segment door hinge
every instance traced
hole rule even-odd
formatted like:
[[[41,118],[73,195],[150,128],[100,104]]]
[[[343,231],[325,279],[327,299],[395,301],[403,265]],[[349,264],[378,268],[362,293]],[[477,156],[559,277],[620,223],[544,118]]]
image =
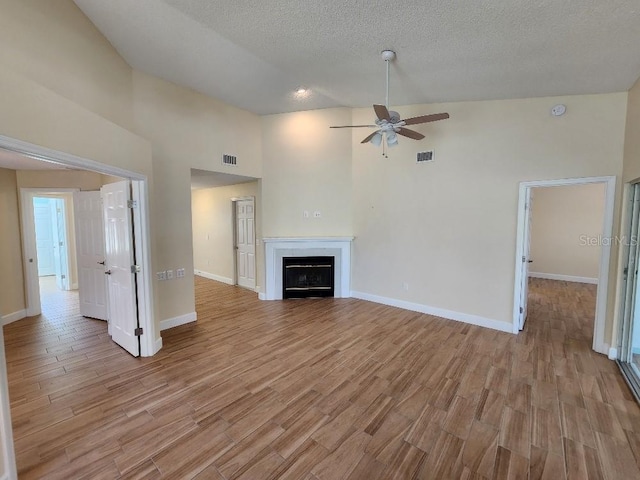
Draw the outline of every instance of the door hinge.
[[[141,327],[134,329],[134,335],[137,336],[141,336],[143,333],[143,328]]]
[[[131,273],[140,273],[141,271],[141,267],[137,265],[131,265]]]
[[[523,263],[526,262],[526,257],[524,256],[522,256],[522,261]]]
[[[62,274],[64,275],[61,275],[61,279],[66,279],[66,275]]]
[[[137,208],[137,201],[135,200],[128,200],[127,203],[128,208]]]
[[[522,314],[524,312],[523,307],[520,307],[519,310],[520,314]]]

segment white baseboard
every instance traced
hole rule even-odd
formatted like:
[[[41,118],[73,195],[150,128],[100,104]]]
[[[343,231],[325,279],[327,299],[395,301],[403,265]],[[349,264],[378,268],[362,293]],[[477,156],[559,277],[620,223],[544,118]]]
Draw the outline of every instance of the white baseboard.
[[[26,318],[27,314],[26,308],[21,310],[17,311],[6,315],[1,317],[1,325],[7,325],[13,322]]]
[[[234,285],[233,279],[230,278],[199,270],[194,270],[194,274],[205,278],[221,282],[226,284],[233,285]]]
[[[154,355],[162,349],[163,343],[162,337],[159,337],[155,342],[155,350],[152,355]]]
[[[197,312],[190,312],[190,313],[167,319],[160,321],[160,329],[161,331],[179,326],[197,321]]]
[[[78,290],[79,288],[79,287],[78,283],[73,283],[71,286],[71,290]]]
[[[581,283],[594,284],[598,285],[598,278],[585,277],[565,275],[547,273],[533,272],[529,272],[529,277],[553,280],[572,282]]]
[[[513,327],[511,323],[499,321],[475,315],[462,313],[410,302],[355,291],[351,291],[351,297],[391,306],[436,316],[465,323],[488,328],[509,333],[513,333]]]
[[[612,347],[608,349],[608,358],[612,360],[617,360],[618,356],[617,348],[613,347]]]
[[[258,298],[261,300],[266,300],[266,293],[260,292],[258,292]]]

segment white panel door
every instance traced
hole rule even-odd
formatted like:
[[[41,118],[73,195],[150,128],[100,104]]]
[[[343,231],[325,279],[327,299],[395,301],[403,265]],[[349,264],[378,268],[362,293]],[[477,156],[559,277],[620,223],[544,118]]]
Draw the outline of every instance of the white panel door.
[[[525,202],[525,212],[524,237],[524,251],[521,259],[522,263],[522,275],[521,279],[522,283],[520,305],[519,329],[522,330],[526,321],[528,310],[529,265],[531,262],[530,258],[531,236],[531,220],[532,216],[531,205],[531,189],[528,187]]]
[[[249,200],[240,200],[236,202],[236,260],[238,285],[255,290],[256,285],[255,248],[255,208],[254,199]]]
[[[41,198],[35,197],[33,201],[35,227],[37,256],[38,264],[38,276],[46,276],[55,275],[54,240],[52,215],[50,202],[50,198]]]
[[[123,181],[106,185],[101,188],[104,212],[106,268],[105,273],[108,277],[109,330],[113,340],[133,355],[139,357],[139,340],[135,333],[138,324],[135,279],[131,269],[134,264],[134,257],[132,231],[132,218],[128,203],[131,197],[129,181]]]
[[[64,199],[58,198],[51,198],[50,201],[52,222],[53,226],[54,248],[55,271],[57,287],[62,290],[70,290],[69,279],[68,262],[66,224],[66,215]]]
[[[76,236],[76,248],[78,268],[78,277],[80,312],[82,316],[103,320],[108,320],[107,294],[108,288],[107,275],[105,275],[105,236],[101,191],[74,192],[74,212]]]

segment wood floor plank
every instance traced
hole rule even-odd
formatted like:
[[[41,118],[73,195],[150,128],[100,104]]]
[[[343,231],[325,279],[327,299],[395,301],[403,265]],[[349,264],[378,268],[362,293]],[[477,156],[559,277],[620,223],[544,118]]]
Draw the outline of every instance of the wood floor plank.
[[[311,472],[320,480],[332,480],[340,478],[346,478],[356,467],[364,455],[365,449],[371,438],[371,436],[363,432],[354,432],[341,446],[341,448],[337,449],[316,466],[312,468]]]
[[[600,462],[597,452],[595,449],[568,438],[564,438],[564,443],[565,465],[567,476],[567,480],[582,480],[586,479],[593,480],[597,480],[604,479]]]
[[[43,314],[4,326],[14,436],[20,478],[164,478],[306,480],[416,478],[485,480],[491,478],[569,479],[632,478],[640,475],[640,410],[613,362],[591,350],[596,286],[531,278],[529,315],[523,332],[513,335],[354,299],[317,299],[263,303],[247,290],[196,277],[197,322],[162,332],[164,348],[152,358],[133,358],[110,340],[105,323],[80,317],[75,292],[44,292]]]

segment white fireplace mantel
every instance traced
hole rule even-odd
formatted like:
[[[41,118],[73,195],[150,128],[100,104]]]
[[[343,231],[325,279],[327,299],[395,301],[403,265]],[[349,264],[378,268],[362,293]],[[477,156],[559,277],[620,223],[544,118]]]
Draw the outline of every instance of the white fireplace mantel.
[[[334,283],[334,297],[345,298],[350,297],[351,245],[354,237],[265,237],[263,241],[265,248],[265,292],[263,300],[275,300],[282,299],[282,266],[284,257],[315,256],[335,256]]]

